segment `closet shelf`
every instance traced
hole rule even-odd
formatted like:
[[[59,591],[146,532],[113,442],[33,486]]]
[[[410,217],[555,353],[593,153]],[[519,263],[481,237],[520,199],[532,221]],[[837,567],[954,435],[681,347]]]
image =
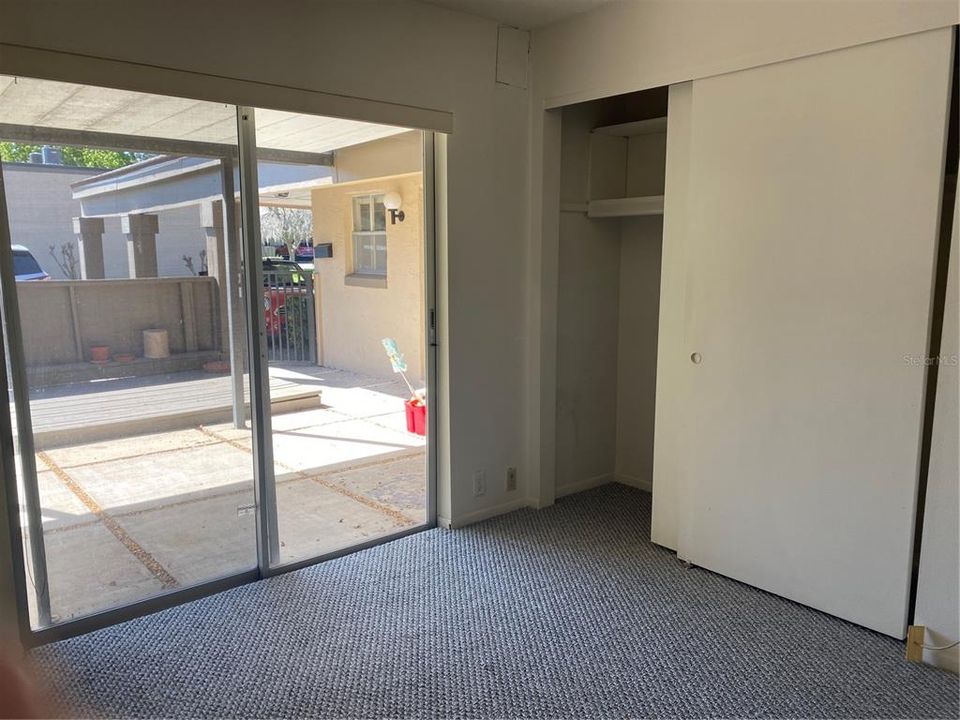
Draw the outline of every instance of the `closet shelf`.
[[[664,195],[646,196],[597,200],[589,201],[587,208],[587,216],[593,218],[605,218],[652,215],[662,215],[664,206]]]
[[[667,117],[662,117],[607,126],[599,127],[592,130],[593,133],[623,137],[630,137],[640,135],[660,133],[665,133],[667,129]]]

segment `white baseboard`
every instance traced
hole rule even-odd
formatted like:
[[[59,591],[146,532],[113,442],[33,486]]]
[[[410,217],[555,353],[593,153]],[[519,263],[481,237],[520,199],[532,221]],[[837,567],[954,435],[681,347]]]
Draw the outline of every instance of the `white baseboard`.
[[[616,474],[613,481],[652,493],[652,484],[651,480],[638,478],[628,475]]]
[[[519,498],[498,505],[466,513],[455,518],[450,518],[438,516],[437,521],[439,526],[450,529],[460,528],[525,507],[535,507],[536,503],[528,498]],[[592,489],[613,482],[617,482],[652,493],[652,484],[649,480],[645,480],[627,475],[617,474],[604,474],[566,485],[557,489],[556,497],[562,497]]]
[[[565,485],[556,489],[556,497],[562,497],[581,492],[610,483],[615,479],[612,474],[604,474]]]
[[[481,509],[461,515],[455,518],[450,518],[438,517],[438,524],[442,527],[450,529],[455,529],[460,528],[494,517],[514,511],[525,507],[529,507],[531,503],[528,498],[519,498],[491,507]]]

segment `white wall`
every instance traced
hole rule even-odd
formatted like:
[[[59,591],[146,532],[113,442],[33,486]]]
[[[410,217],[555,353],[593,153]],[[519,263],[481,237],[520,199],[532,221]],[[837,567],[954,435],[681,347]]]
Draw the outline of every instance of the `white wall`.
[[[956,642],[960,636],[960,610],[960,566],[958,505],[960,501],[960,446],[960,440],[958,367],[960,324],[960,289],[960,194],[955,205],[942,343],[941,348],[930,463],[921,550],[920,569],[915,623],[927,627],[925,644],[941,646]],[[960,672],[960,646],[941,651],[925,650],[924,661]]]
[[[617,372],[617,408],[615,478],[621,482],[646,489],[652,488],[657,358],[658,314],[660,295],[661,250],[663,233],[663,216],[622,218],[619,276],[619,314]]]
[[[343,107],[342,95],[397,105],[368,120],[402,117],[408,108],[453,112],[453,132],[448,141],[448,276],[439,291],[447,303],[450,343],[439,352],[450,378],[445,406],[439,410],[450,422],[449,477],[453,486],[439,508],[442,519],[462,522],[524,503],[528,474],[522,462],[525,273],[523,249],[527,239],[528,91],[496,83],[497,23],[417,2],[354,3],[295,0],[267,5],[257,0],[170,0],[158,11],[157,2],[120,0],[14,0],[4,3],[0,42],[106,58],[205,74],[204,87],[216,89],[224,101],[250,89],[230,78],[285,86],[271,97],[298,99],[302,94],[287,88],[327,93],[331,109]],[[151,68],[127,66],[110,70],[104,81],[154,83],[149,89],[170,94],[197,84],[194,76],[178,75],[175,84],[161,83]],[[477,468],[487,472],[487,492],[482,498],[472,498],[471,477]],[[518,466],[521,490],[505,492],[505,467]],[[89,63],[57,61],[54,66],[61,75]],[[4,51],[0,50],[0,72],[4,65]]]
[[[617,438],[615,477],[619,481],[649,490],[652,486],[653,470],[658,333],[663,215],[626,218],[621,219],[620,296],[619,300]],[[666,133],[650,133],[629,138],[627,150],[626,196],[664,195],[665,188]]]
[[[562,213],[560,221],[560,246],[558,309],[556,456],[556,494],[562,495],[612,480],[615,460],[617,405],[617,353],[620,249],[619,224],[616,220],[601,222],[589,219],[582,213]]]
[[[551,107],[704,77],[806,55],[957,23],[960,10],[953,0],[805,0],[801,2],[757,2],[753,0],[632,0],[612,3],[533,33],[535,83],[538,96]]]

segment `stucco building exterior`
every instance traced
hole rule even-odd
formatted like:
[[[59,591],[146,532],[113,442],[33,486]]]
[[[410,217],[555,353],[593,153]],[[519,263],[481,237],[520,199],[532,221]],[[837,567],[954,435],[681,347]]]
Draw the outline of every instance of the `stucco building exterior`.
[[[341,150],[337,155],[337,183],[314,189],[311,194],[315,244],[329,243],[332,247],[332,257],[315,260],[315,272],[318,363],[379,376],[390,375],[391,368],[381,343],[382,338],[393,337],[407,361],[410,381],[422,387],[425,376],[424,351],[424,295],[423,184],[420,134],[413,132]],[[391,222],[391,213],[375,202],[376,212],[381,212],[386,241],[386,265],[384,274],[364,273],[359,266],[354,239],[355,215],[358,199],[381,199],[392,192],[399,196],[404,219]]]

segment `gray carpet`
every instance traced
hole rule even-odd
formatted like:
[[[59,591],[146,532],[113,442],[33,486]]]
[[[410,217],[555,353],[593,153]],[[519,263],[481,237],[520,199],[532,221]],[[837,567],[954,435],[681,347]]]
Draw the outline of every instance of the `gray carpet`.
[[[289,717],[958,717],[958,679],[954,675],[903,661],[902,643],[699,569],[683,569],[673,554],[649,544],[650,495],[615,484],[561,500],[547,511],[522,510],[460,531],[432,530],[314,567],[230,591],[128,623],[36,650],[32,658],[49,678],[65,714],[90,716]]]

